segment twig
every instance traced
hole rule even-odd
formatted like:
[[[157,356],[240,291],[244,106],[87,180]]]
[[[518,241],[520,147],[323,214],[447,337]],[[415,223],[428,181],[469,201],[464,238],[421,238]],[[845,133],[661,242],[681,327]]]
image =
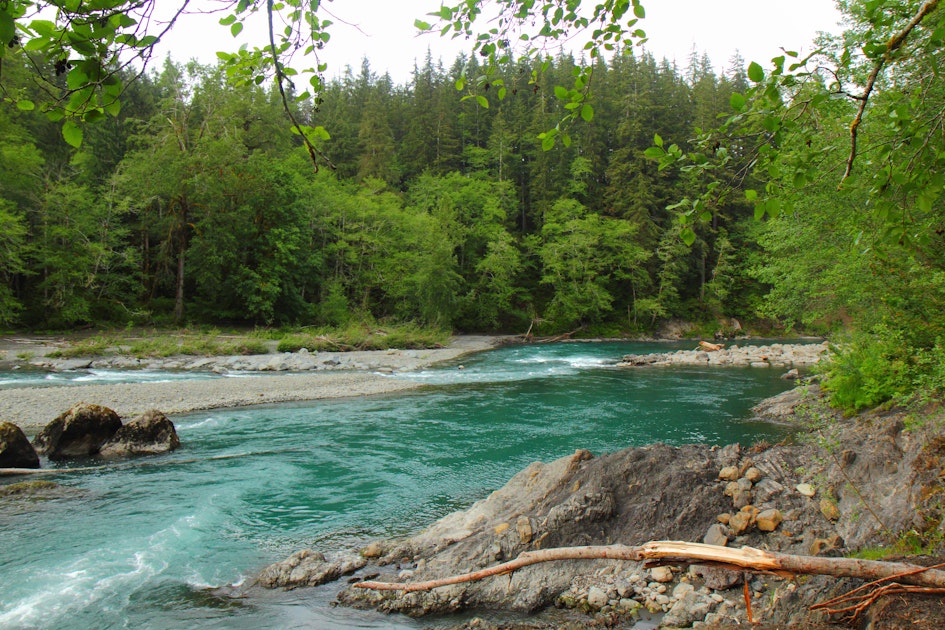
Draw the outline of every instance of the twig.
[[[847,162],[845,171],[841,180],[841,185],[851,175],[854,163],[857,156],[857,149],[858,129],[861,123],[872,91],[879,74],[887,63],[891,60],[892,53],[899,49],[913,30],[926,16],[937,8],[940,0],[927,0],[904,29],[892,37],[888,42],[885,53],[875,61],[862,94],[853,98],[860,101],[857,113],[850,127],[851,141],[851,149]]]

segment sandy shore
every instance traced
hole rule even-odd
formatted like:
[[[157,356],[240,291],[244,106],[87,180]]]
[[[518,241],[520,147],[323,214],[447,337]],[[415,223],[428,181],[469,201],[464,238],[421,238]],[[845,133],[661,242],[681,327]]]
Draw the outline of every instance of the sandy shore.
[[[78,402],[98,404],[112,408],[125,419],[155,408],[169,415],[207,409],[392,393],[418,388],[423,384],[367,371],[336,370],[327,372],[155,383],[136,383],[0,389],[0,420],[16,423],[29,435],[33,435],[59,414]],[[417,370],[470,353],[494,348],[500,339],[491,337],[455,337],[448,348],[417,351],[358,352],[361,359],[372,358],[371,363],[392,371]]]

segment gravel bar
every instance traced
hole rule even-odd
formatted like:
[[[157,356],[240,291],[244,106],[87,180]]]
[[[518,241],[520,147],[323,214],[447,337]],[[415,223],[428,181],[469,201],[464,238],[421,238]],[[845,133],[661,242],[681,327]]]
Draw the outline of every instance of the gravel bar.
[[[112,409],[126,420],[149,409],[157,409],[169,415],[208,409],[396,393],[423,387],[425,384],[366,371],[337,370],[320,372],[169,382],[71,385],[52,387],[9,388],[0,390],[0,420],[16,423],[29,435],[34,434],[61,413],[79,402],[103,405]],[[495,347],[495,339],[482,337],[474,339],[465,338],[447,348],[425,351],[421,360],[411,356],[404,356],[402,369],[411,370],[420,369],[470,353]],[[396,368],[397,354],[378,352],[389,366]]]

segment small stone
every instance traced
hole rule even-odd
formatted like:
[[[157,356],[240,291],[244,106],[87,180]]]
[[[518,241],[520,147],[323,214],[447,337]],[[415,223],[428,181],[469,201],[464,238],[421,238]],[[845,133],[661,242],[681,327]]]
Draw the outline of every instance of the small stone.
[[[522,543],[525,544],[529,543],[532,539],[533,535],[533,531],[530,520],[527,516],[522,515],[517,520],[516,525],[516,529],[519,534]]]
[[[727,513],[722,513],[717,516],[717,521],[722,524],[728,524],[731,518],[731,514]]]
[[[733,507],[741,509],[751,504],[753,500],[753,493],[749,490],[740,490],[733,496]]]
[[[819,506],[821,513],[828,519],[832,521],[836,521],[840,519],[841,514],[835,502],[825,497],[821,499]]]
[[[633,599],[627,598],[623,598],[619,600],[617,605],[617,609],[622,612],[628,613],[633,611],[641,607],[643,605],[641,603]]]
[[[735,535],[740,535],[746,532],[749,528],[752,522],[752,516],[750,512],[741,511],[733,515],[731,519],[730,518],[729,526]]]
[[[502,523],[495,526],[494,531],[496,535],[500,535],[509,529],[510,527],[509,523]]]
[[[600,587],[593,586],[588,590],[587,601],[588,605],[593,608],[599,610],[608,604],[609,599],[606,592],[604,592]]]
[[[832,550],[834,547],[829,540],[818,538],[813,541],[809,549],[809,555],[814,556],[818,556]]]
[[[681,599],[688,594],[694,592],[694,588],[691,584],[684,582],[680,582],[673,590],[672,595],[673,599],[677,600]]]
[[[663,566],[650,569],[650,576],[653,581],[663,583],[673,581],[673,575],[670,567]]]
[[[726,466],[720,470],[718,477],[720,480],[731,481],[736,481],[739,476],[739,472],[737,466]]]
[[[783,517],[780,510],[772,508],[763,511],[758,514],[756,518],[756,523],[759,530],[766,532],[771,532],[775,530],[782,521]]]
[[[734,497],[737,492],[739,491],[739,487],[736,481],[730,481],[726,486],[723,492],[724,496]]]
[[[710,526],[703,540],[705,544],[720,546],[726,546],[728,542],[728,538],[723,525],[718,523]]]
[[[763,474],[761,470],[753,466],[746,470],[744,478],[748,480],[753,484],[757,483],[763,478]]]
[[[806,483],[796,484],[795,488],[799,493],[807,497],[811,498],[815,496],[816,492],[815,488],[810,484]]]
[[[377,542],[373,542],[365,546],[361,551],[361,556],[368,558],[378,558],[382,556],[384,552],[383,547]]]
[[[713,590],[726,590],[740,583],[742,579],[742,572],[738,571],[734,571],[717,567],[704,565],[695,565],[697,574],[703,578],[706,587]]]

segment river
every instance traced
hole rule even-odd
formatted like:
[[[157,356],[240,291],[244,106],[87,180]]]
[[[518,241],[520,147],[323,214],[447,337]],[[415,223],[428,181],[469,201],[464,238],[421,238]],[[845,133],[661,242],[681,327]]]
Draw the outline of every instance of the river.
[[[173,454],[50,477],[64,488],[49,500],[0,499],[0,628],[368,628],[422,628],[422,622],[329,606],[335,587],[265,594],[231,601],[210,595],[207,588],[248,582],[260,568],[306,546],[325,551],[358,546],[373,538],[408,534],[488,494],[533,460],[550,461],[583,447],[597,453],[658,441],[723,443],[781,439],[784,428],[745,420],[752,405],[789,387],[776,369],[698,368],[615,369],[612,364],[624,354],[666,350],[665,344],[615,343],[569,343],[499,348],[424,372],[390,376],[420,380],[430,386],[401,395],[200,412],[173,418],[184,446]]]

